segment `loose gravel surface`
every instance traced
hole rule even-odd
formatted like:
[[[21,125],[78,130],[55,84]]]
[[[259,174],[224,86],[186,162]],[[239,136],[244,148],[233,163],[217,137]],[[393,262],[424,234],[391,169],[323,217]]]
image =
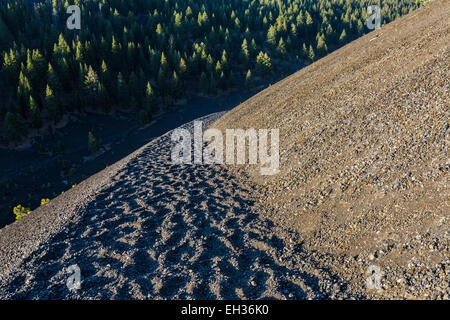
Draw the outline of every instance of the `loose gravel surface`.
[[[351,292],[359,292],[374,298],[409,298],[448,299],[450,294],[449,282],[450,270],[450,223],[448,169],[449,108],[450,102],[449,86],[450,2],[438,0],[343,47],[257,95],[228,113],[213,125],[219,128],[280,128],[280,174],[270,178],[260,176],[256,167],[242,169],[261,187],[259,202],[266,207],[260,213],[277,223],[299,232],[305,248],[322,256],[322,265],[334,270],[342,280],[349,281]],[[369,290],[362,284],[370,271],[378,267],[382,273],[380,290]]]

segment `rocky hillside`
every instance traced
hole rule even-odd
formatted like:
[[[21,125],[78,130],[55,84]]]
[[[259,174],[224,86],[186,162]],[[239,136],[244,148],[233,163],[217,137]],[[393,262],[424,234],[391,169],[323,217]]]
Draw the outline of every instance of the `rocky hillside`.
[[[450,223],[448,171],[449,167],[448,146],[450,97],[449,92],[449,16],[450,3],[446,1],[432,1],[429,5],[357,40],[260,93],[219,119],[214,126],[221,128],[280,128],[280,174],[269,179],[260,177],[258,171],[253,167],[244,168],[261,187],[261,212],[274,220],[300,233],[304,247],[325,256],[328,266],[357,287],[364,281],[365,271],[372,265],[379,266],[384,273],[384,290],[372,293],[388,297],[449,297],[449,238]]]
[[[260,93],[220,118],[218,114],[203,118],[204,123],[223,130],[230,128],[280,128],[280,173],[273,176],[260,176],[259,166],[177,165],[169,161],[172,145],[169,133],[151,142],[124,159],[78,185],[0,232],[0,298],[161,299],[303,299],[406,298],[449,299],[450,257],[448,160],[449,106],[449,1],[435,0],[426,6],[340,49]],[[72,266],[81,270],[81,283],[78,291],[66,284]],[[192,122],[184,127],[192,130]]]

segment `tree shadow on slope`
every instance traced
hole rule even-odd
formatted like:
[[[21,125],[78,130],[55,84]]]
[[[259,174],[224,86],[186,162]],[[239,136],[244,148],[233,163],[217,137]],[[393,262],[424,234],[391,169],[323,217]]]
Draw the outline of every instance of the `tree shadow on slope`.
[[[251,213],[250,208],[255,204],[245,196],[249,193],[234,182],[223,167],[186,165],[176,166],[162,161],[143,166],[142,161],[135,160],[122,171],[119,179],[96,195],[94,200],[89,203],[78,221],[56,235],[24,261],[22,268],[25,273],[17,275],[5,289],[15,299],[70,299],[75,298],[120,299],[283,299],[326,298],[326,294],[320,292],[318,278],[305,272],[294,262],[290,267],[279,258],[285,253],[284,242],[273,233],[274,225]],[[70,291],[65,284],[70,275],[66,269],[73,264],[80,268],[82,280],[80,290]],[[152,151],[148,150],[143,155],[151,159]]]

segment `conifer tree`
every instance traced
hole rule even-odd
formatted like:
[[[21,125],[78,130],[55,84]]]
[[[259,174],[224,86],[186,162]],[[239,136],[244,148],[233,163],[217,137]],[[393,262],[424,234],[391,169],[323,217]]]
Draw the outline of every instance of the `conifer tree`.
[[[256,59],[256,69],[257,73],[261,76],[264,76],[270,73],[272,65],[271,64],[271,60],[267,53],[263,53],[262,50],[258,55]]]
[[[180,58],[179,69],[180,77],[184,79],[187,74],[187,66],[185,60],[182,58]]]
[[[347,34],[345,29],[344,28],[339,38],[339,40],[342,44],[343,43],[345,42],[347,38]]]
[[[19,63],[16,57],[16,53],[14,52],[12,48],[11,48],[7,54],[5,51],[3,58],[3,67],[7,74],[10,85],[15,86],[17,85],[17,81],[19,77],[20,68]]]
[[[315,53],[313,48],[312,45],[310,45],[308,55],[309,60],[314,61],[315,61]]]
[[[323,37],[324,36],[319,36],[316,49],[317,49],[317,53],[321,56],[326,54],[328,50],[327,46]]]
[[[32,96],[30,96],[29,99],[30,99],[29,106],[29,110],[31,121],[32,126],[35,128],[41,128],[42,126],[42,121],[39,107],[37,105],[34,100]]]
[[[155,94],[151,86],[150,82],[147,82],[145,94],[145,107],[148,112],[149,110],[149,113],[154,114],[156,111],[156,99]]]
[[[100,77],[103,84],[108,91],[111,91],[112,89],[111,73],[110,72],[107,66],[105,61],[103,59],[101,66]]]
[[[46,90],[45,99],[50,118],[54,121],[55,124],[59,122],[61,119],[63,110],[58,98],[55,95],[52,89],[47,85]]]
[[[107,88],[100,82],[99,81],[97,86],[98,101],[100,105],[101,105],[103,110],[106,112],[110,112],[111,110],[111,101],[109,93]]]
[[[47,72],[47,81],[48,85],[56,91],[59,91],[61,88],[59,80],[57,75],[51,64],[49,62]]]
[[[253,89],[253,81],[252,74],[250,70],[249,69],[246,75],[246,82],[245,80],[246,88],[249,92],[250,91]]]
[[[89,103],[95,103],[97,102],[98,94],[98,83],[99,85],[98,76],[96,72],[95,72],[91,66],[89,66],[88,70],[83,83],[84,87],[84,91],[86,95],[86,97]]]
[[[180,99],[182,97],[183,93],[183,85],[176,72],[174,70],[172,78],[172,97],[176,100]]]
[[[246,66],[248,66],[249,61],[250,57],[249,56],[249,52],[248,47],[247,40],[244,38],[243,42],[241,46],[241,50],[240,54],[241,58],[241,62]]]
[[[284,57],[286,54],[287,53],[283,38],[280,38],[280,40],[278,44],[277,50],[281,57]]]
[[[19,84],[17,90],[17,97],[19,105],[19,110],[21,114],[24,118],[26,118],[28,114],[29,104],[29,97],[31,93],[31,87],[30,83],[28,79],[24,74],[23,72],[20,72],[19,79]]]
[[[275,47],[277,44],[277,39],[276,30],[274,26],[270,26],[270,27],[267,34],[267,42],[270,46]]]

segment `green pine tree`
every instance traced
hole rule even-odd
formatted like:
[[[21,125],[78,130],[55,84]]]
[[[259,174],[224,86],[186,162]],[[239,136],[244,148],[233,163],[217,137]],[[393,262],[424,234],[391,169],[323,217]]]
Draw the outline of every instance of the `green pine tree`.
[[[309,60],[311,61],[315,61],[315,53],[313,48],[312,45],[310,45],[308,55]]]
[[[54,122],[55,124],[59,122],[61,120],[63,113],[62,107],[59,100],[55,95],[52,89],[47,84],[46,91],[45,99],[47,106],[48,112],[50,117]]]
[[[252,74],[250,70],[249,69],[246,75],[246,81],[245,79],[246,88],[249,92],[250,91],[253,89],[253,81]]]
[[[30,96],[29,99],[30,99],[29,106],[30,110],[29,110],[31,121],[32,127],[37,128],[41,128],[42,126],[42,121],[39,107],[37,105],[34,100],[32,96]]]

